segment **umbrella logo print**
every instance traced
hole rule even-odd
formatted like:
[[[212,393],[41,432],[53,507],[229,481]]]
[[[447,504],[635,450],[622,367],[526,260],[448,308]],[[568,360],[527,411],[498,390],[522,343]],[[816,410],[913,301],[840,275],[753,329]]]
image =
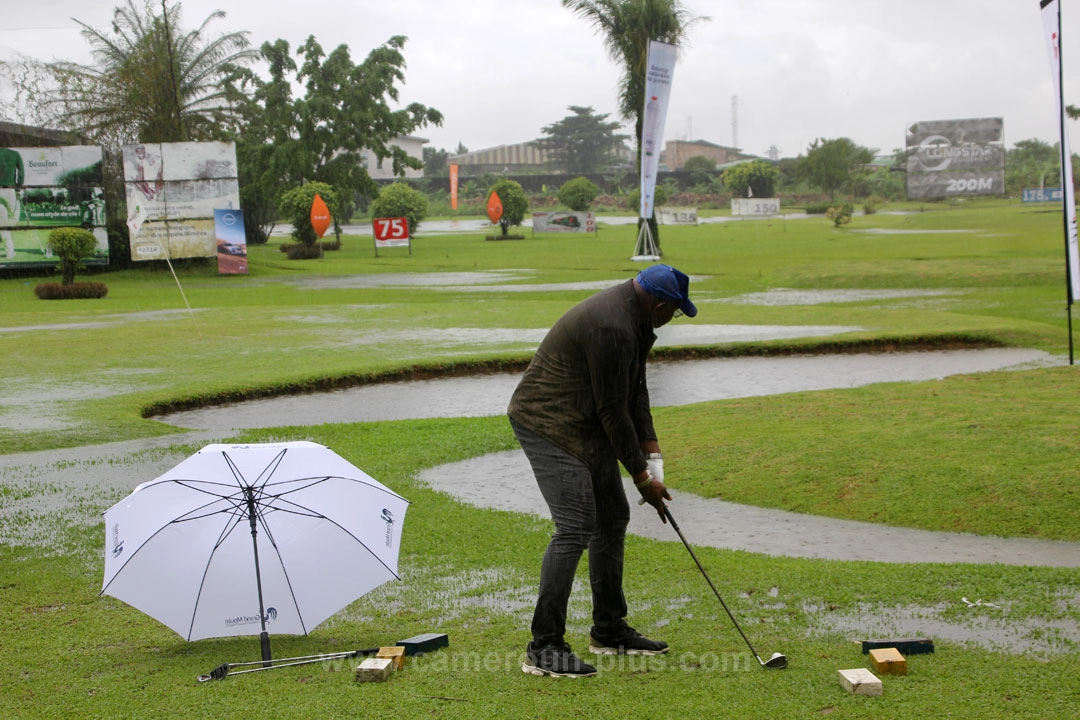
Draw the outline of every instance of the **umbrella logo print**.
[[[278,612],[275,607],[269,607],[266,612],[266,618],[265,618],[267,622],[277,619]]]
[[[389,509],[383,507],[381,518],[386,523],[385,538],[385,543],[386,547],[391,547],[393,540],[393,528],[394,520],[393,515]]]
[[[112,554],[114,558],[119,557],[123,551],[123,541],[119,537],[119,524],[117,523],[113,525],[112,534]]]

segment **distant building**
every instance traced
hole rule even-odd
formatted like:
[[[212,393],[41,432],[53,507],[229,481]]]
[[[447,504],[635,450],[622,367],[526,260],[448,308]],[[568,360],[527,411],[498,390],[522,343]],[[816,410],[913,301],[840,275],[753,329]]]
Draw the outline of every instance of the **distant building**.
[[[400,177],[394,175],[392,158],[386,158],[379,160],[371,150],[364,148],[360,153],[362,166],[366,169],[370,177],[375,180],[390,180]],[[408,155],[423,162],[423,146],[430,141],[426,139],[414,136],[400,136],[390,140],[388,145],[399,147],[405,150]],[[425,177],[422,169],[406,168],[404,177],[414,179]]]
[[[665,143],[665,147],[660,156],[660,165],[672,171],[685,169],[686,161],[692,157],[701,156],[713,160],[717,166],[725,165],[737,161],[755,159],[755,156],[743,153],[737,148],[723,146],[702,140],[689,141],[679,140],[670,140]]]
[[[26,125],[10,122],[0,121],[0,147],[52,147],[83,144],[83,139],[76,133]]]
[[[532,142],[526,142],[510,145],[502,145],[491,148],[451,156],[448,161],[451,164],[458,164],[464,174],[475,175],[487,173],[511,173],[526,170],[533,170],[544,167],[549,161],[548,153]]]

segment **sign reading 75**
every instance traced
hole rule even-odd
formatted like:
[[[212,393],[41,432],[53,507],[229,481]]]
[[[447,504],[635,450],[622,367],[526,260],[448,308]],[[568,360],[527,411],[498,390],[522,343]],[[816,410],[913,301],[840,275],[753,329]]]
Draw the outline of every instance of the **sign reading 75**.
[[[376,240],[381,242],[399,240],[409,240],[409,231],[407,219],[404,217],[395,217],[393,218],[377,218],[373,219],[373,231]]]

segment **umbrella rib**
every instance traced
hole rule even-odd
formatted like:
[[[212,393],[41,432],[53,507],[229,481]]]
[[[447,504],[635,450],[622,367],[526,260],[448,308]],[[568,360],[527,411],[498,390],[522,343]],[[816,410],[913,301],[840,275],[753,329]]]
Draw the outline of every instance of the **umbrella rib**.
[[[188,633],[186,639],[190,641],[195,619],[197,615],[199,604],[202,598],[202,592],[206,582],[206,578],[211,564],[217,551],[225,540],[239,524],[241,516],[234,513],[227,519],[226,523],[213,547],[207,557],[200,580],[194,603],[192,610]]]

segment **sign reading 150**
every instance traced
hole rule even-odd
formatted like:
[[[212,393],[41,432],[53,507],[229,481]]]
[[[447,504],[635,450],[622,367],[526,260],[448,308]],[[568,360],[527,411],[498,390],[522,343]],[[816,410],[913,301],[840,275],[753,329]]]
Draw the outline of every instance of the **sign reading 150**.
[[[377,218],[373,219],[373,227],[375,239],[379,241],[394,240],[403,240],[409,238],[409,233],[407,219],[403,217],[397,217],[393,218]]]

